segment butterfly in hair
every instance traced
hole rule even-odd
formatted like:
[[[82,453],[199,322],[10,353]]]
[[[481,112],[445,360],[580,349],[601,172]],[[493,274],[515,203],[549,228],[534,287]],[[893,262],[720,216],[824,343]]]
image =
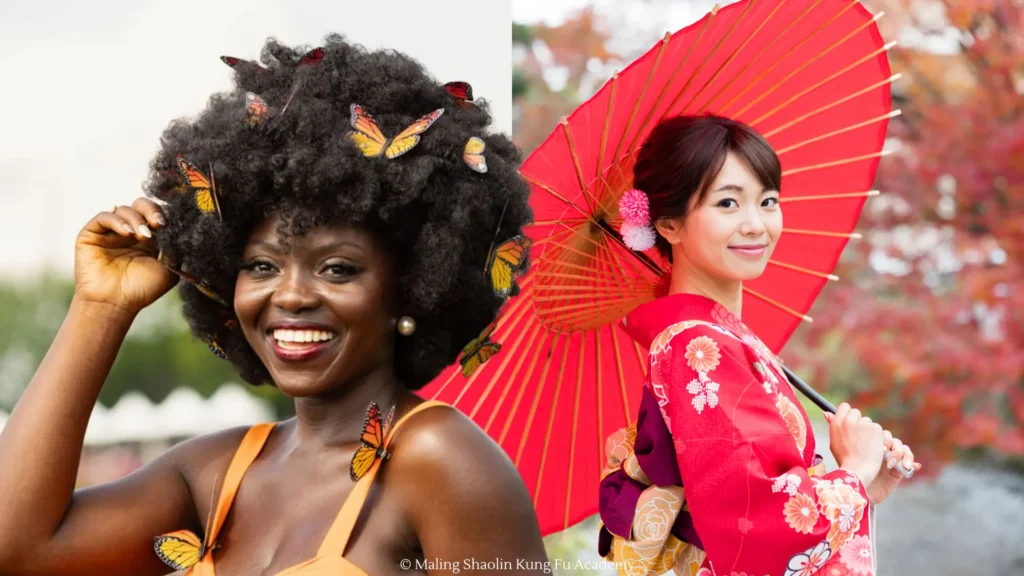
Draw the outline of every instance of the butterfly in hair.
[[[532,246],[532,241],[528,236],[519,235],[508,240],[499,245],[489,254],[485,270],[489,277],[495,294],[504,298],[518,295],[520,289],[514,280],[529,268],[529,253]]]
[[[212,177],[213,173],[211,164],[210,169],[211,178],[209,177],[193,164],[179,155],[176,159],[179,170],[186,183],[194,192],[194,200],[197,207],[204,213],[214,213],[222,220],[215,183]]]
[[[490,336],[493,332],[496,326],[493,322],[477,337],[464,347],[460,354],[459,361],[463,376],[468,378],[476,371],[479,366],[498,353],[501,349],[500,343],[490,341]]]
[[[361,438],[363,445],[358,448],[353,456],[350,466],[350,476],[353,481],[357,481],[365,475],[377,459],[386,460],[390,458],[390,454],[384,447],[384,442],[391,425],[394,414],[395,408],[391,408],[386,420],[382,424],[381,412],[376,402],[371,402],[368,408],[363,427]]]
[[[484,141],[478,137],[470,137],[467,141],[464,147],[463,156],[464,161],[470,168],[479,173],[487,173],[487,168],[486,160],[483,154],[486,146]]]
[[[264,74],[269,74],[268,70],[255,61],[247,60],[231,56],[226,56],[222,55],[220,58],[222,62],[239,72],[251,70],[258,70]]]
[[[476,106],[472,103],[474,99],[472,87],[469,83],[462,81],[457,81],[444,84],[444,88],[460,107],[469,107]]]
[[[259,96],[251,92],[246,94],[247,121],[250,126],[257,126],[264,123],[270,114],[270,109],[266,102]]]
[[[319,64],[325,59],[325,52],[322,47],[318,47],[306,52],[300,59],[298,63],[298,70]],[[287,110],[303,84],[303,77],[300,75],[295,81],[293,87],[278,116],[283,116]]]
[[[178,265],[171,261],[169,257],[161,251],[157,257],[158,261],[167,269],[175,274],[185,281],[193,286],[203,294],[209,298],[226,307],[230,307],[226,300],[216,293],[206,282],[191,274],[181,269]]]
[[[445,109],[438,109],[419,119],[392,139],[385,137],[374,119],[358,104],[352,104],[350,108],[351,114],[350,122],[353,129],[348,135],[364,155],[368,157],[377,157],[382,154],[389,159],[394,159],[408,152],[419,143],[420,137],[443,113]]]

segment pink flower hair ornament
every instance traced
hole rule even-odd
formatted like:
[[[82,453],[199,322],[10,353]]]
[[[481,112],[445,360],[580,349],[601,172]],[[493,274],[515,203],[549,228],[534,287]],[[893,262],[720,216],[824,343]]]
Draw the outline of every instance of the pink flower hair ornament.
[[[649,200],[647,195],[640,190],[633,188],[623,193],[618,205],[623,222],[620,229],[620,233],[626,246],[635,251],[647,251],[655,245],[657,234],[651,222],[649,208]]]

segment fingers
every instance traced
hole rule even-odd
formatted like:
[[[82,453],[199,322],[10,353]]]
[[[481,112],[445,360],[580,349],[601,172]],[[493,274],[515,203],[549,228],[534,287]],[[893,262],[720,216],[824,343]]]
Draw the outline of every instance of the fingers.
[[[849,404],[844,402],[839,405],[836,410],[836,413],[831,417],[830,422],[841,422],[845,420],[851,408]]]
[[[131,224],[117,215],[111,212],[100,212],[85,226],[88,231],[100,234],[111,232],[123,237],[133,237],[135,232]]]
[[[890,449],[889,455],[886,462],[886,467],[889,469],[893,469],[896,465],[904,456],[905,445],[896,437],[892,442]],[[905,467],[909,467],[908,463]]]
[[[883,430],[883,435],[885,447],[890,450],[892,449],[892,445],[894,439],[891,432],[887,430]]]
[[[138,212],[130,207],[124,206],[120,206],[115,209],[114,214],[122,220],[126,222],[130,225],[133,234],[137,236],[140,240],[146,240],[151,239],[153,235],[146,219]]]
[[[166,220],[163,214],[162,208],[158,204],[147,198],[140,197],[133,202],[131,208],[142,216],[147,222],[150,227],[154,229],[166,225]]]

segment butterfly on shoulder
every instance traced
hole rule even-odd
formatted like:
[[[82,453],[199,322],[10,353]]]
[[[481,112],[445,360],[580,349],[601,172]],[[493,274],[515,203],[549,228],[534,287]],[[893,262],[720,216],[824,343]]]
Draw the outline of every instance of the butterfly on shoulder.
[[[468,139],[464,147],[463,156],[464,161],[470,168],[479,173],[487,173],[487,168],[486,159],[483,155],[486,146],[484,141],[480,138],[475,136]]]
[[[474,99],[472,88],[469,83],[462,81],[457,81],[444,84],[444,88],[460,107],[471,107],[476,105],[472,103]]]
[[[392,139],[386,138],[373,118],[358,104],[352,104],[350,108],[351,115],[350,121],[353,131],[349,132],[349,136],[363,154],[368,157],[379,157],[382,153],[389,159],[394,159],[406,153],[418,144],[420,137],[443,113],[445,109],[437,109],[419,119]]]
[[[525,273],[529,266],[529,253],[532,246],[532,241],[528,236],[518,235],[498,245],[489,255],[484,271],[489,275],[494,293],[504,298],[518,295],[519,288],[515,281],[517,277]]]
[[[202,171],[193,164],[179,155],[176,160],[179,171],[187,184],[194,192],[194,200],[197,207],[204,213],[214,213],[222,220],[215,183],[212,177],[213,173],[211,164],[210,169],[211,177],[207,177]]]
[[[395,410],[393,406],[382,425],[381,412],[376,402],[371,402],[368,408],[363,427],[361,438],[363,445],[358,448],[353,456],[350,467],[350,475],[353,481],[357,481],[365,475],[377,459],[386,460],[390,458],[390,453],[384,447],[384,442],[391,425]]]
[[[500,343],[490,341],[490,336],[494,330],[497,324],[492,323],[477,337],[464,347],[460,354],[459,361],[463,376],[468,378],[476,371],[479,366],[498,353],[501,349]]]

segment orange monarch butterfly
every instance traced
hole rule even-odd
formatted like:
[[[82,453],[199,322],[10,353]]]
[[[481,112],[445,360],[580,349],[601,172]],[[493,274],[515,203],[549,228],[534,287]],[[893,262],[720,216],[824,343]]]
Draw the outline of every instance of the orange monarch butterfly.
[[[495,328],[495,324],[491,323],[479,336],[464,347],[460,355],[459,361],[462,367],[462,373],[464,377],[470,377],[478,367],[500,351],[501,347],[500,343],[490,341],[489,339],[491,334]]]
[[[390,453],[383,448],[384,440],[391,425],[396,408],[392,407],[382,428],[381,412],[376,402],[371,402],[368,408],[362,431],[361,438],[363,445],[358,448],[353,456],[350,467],[350,475],[353,481],[357,481],[365,475],[377,459],[386,460],[390,458]]]
[[[158,536],[154,540],[154,551],[163,562],[175,570],[186,570],[198,563],[207,552],[207,543],[189,530],[180,530]],[[213,516],[218,476],[214,478],[214,489],[211,494],[211,500],[205,530],[207,534],[211,528],[210,520]]]
[[[417,145],[420,140],[420,134],[424,133],[443,113],[445,109],[438,109],[421,118],[404,130],[393,139],[389,140],[384,136],[374,119],[357,104],[352,104],[350,108],[351,112],[350,122],[354,131],[349,133],[350,137],[363,154],[368,157],[378,157],[383,152],[388,159],[394,159],[404,154]]]
[[[176,160],[183,178],[195,193],[194,199],[197,206],[203,213],[216,213],[218,217],[222,219],[214,180],[208,177],[193,164],[179,155]],[[211,177],[213,174],[212,163],[210,169]]]
[[[464,148],[463,157],[464,161],[470,168],[479,173],[486,173],[487,169],[486,160],[483,154],[486,146],[484,141],[477,137],[471,137],[466,143]]]
[[[456,101],[459,106],[464,107],[475,106],[471,103],[474,100],[472,88],[469,83],[460,81],[445,83],[444,88]]]
[[[499,245],[489,255],[485,269],[490,276],[491,283],[495,294],[505,298],[519,294],[519,288],[514,279],[525,272],[529,265],[529,253],[532,246],[532,240],[526,236],[520,235],[512,238]]]
[[[247,116],[247,120],[250,126],[256,126],[262,124],[269,116],[270,111],[269,107],[261,97],[251,92],[246,94]]]

